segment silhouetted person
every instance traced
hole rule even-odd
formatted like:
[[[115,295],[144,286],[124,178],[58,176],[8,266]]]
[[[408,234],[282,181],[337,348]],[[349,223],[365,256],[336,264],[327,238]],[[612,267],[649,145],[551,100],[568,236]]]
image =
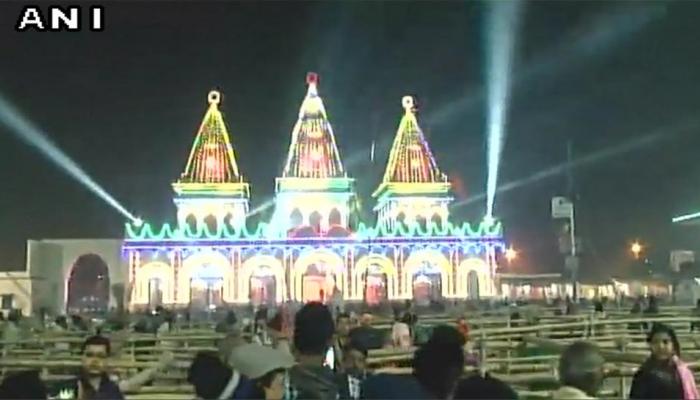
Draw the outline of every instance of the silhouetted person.
[[[326,306],[318,302],[310,302],[305,305],[297,312],[295,319],[293,343],[297,358],[297,364],[289,370],[290,383],[298,399],[331,400],[337,399],[338,393],[338,387],[336,381],[336,377],[331,368],[324,365],[326,354],[332,344],[335,327],[332,315]]]
[[[39,371],[34,370],[10,373],[5,377],[0,385],[0,399],[7,400],[30,399],[47,399],[48,395],[47,390],[39,375]]]
[[[566,348],[560,357],[559,366],[559,378],[562,386],[553,394],[553,400],[572,400],[593,399],[602,386],[604,378],[604,359],[596,346],[588,342],[576,342]]]

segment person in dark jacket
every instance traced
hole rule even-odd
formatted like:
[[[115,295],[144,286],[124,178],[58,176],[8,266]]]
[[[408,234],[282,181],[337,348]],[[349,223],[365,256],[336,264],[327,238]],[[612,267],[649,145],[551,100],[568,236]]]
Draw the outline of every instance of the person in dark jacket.
[[[368,351],[350,343],[343,348],[343,355],[341,373],[337,373],[337,380],[341,399],[359,399],[361,394],[361,389],[362,383],[368,378],[367,363]]]
[[[362,386],[361,393],[361,399],[447,399],[453,396],[458,382],[464,368],[465,358],[462,346],[464,345],[464,336],[454,328],[446,325],[436,327],[430,339],[415,352],[413,360],[413,371],[412,375],[377,374],[367,379]]]
[[[41,399],[47,399],[47,389],[41,380],[39,375],[39,371],[35,370],[31,370],[8,374],[0,385],[0,399],[7,400],[11,400],[30,399],[34,400]]]
[[[193,360],[188,371],[187,382],[193,385],[197,399],[223,399],[227,400],[238,399],[251,399],[254,392],[253,383],[246,377],[229,367],[213,352],[198,352]]]
[[[59,384],[50,394],[50,398],[90,400],[118,400],[125,399],[117,383],[111,380],[107,373],[107,360],[111,352],[111,344],[108,338],[100,336],[91,336],[85,340],[82,346],[82,367],[77,377],[66,382]]]
[[[360,319],[360,326],[354,328],[350,330],[349,335],[350,341],[366,350],[379,349],[383,347],[384,343],[384,333],[381,331],[371,326],[372,319],[372,315],[368,313],[364,313]]]
[[[655,323],[647,337],[647,341],[650,345],[651,355],[642,365],[634,376],[629,397],[631,399],[699,399],[693,375],[688,368],[680,359],[680,345],[673,329],[667,325]]]
[[[297,313],[295,317],[293,343],[297,364],[289,370],[290,384],[290,392],[287,398],[310,400],[336,400],[338,396],[338,388],[335,375],[329,366],[324,365],[326,355],[332,344],[335,326],[331,312],[326,306],[318,302],[311,302],[304,305]]]

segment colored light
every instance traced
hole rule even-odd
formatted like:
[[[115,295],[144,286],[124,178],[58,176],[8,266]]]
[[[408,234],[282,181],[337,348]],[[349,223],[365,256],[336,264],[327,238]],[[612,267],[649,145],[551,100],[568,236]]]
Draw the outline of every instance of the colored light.
[[[518,254],[518,252],[514,249],[511,247],[509,247],[505,252],[505,256],[508,262],[511,262],[517,258]]]
[[[446,175],[441,173],[426,141],[415,114],[415,104],[412,96],[404,96],[401,101],[405,112],[400,121],[390,153],[382,184],[375,193],[375,197],[382,187],[391,183],[419,184],[432,183],[448,183]]]
[[[239,229],[230,228],[222,224],[218,226],[217,232],[209,232],[207,225],[201,224],[192,232],[189,226],[173,228],[168,224],[164,224],[156,233],[150,224],[146,223],[139,227],[127,222],[126,227],[127,240],[174,240],[223,239],[228,240],[267,239],[275,237],[274,233],[279,231],[269,224],[261,223],[251,232],[244,226]],[[399,225],[388,227],[384,225],[369,227],[363,223],[360,223],[356,232],[353,236],[356,240],[373,239],[384,237],[412,237],[429,238],[434,237],[493,238],[502,236],[502,225],[498,222],[489,226],[483,223],[474,229],[470,224],[466,223],[459,226],[448,223],[437,225],[429,222],[424,229],[416,224],[406,227]]]
[[[184,171],[179,180],[173,186],[177,193],[176,185],[180,185],[181,190],[183,184],[194,183],[207,184],[224,184],[242,181],[229,137],[228,131],[222,114],[219,110],[218,106],[221,100],[221,94],[217,91],[211,91],[208,96],[209,107],[205,114],[196,136]]]
[[[310,72],[307,78],[307,93],[301,105],[297,122],[293,128],[291,140],[287,158],[283,172],[283,178],[319,178],[323,179],[345,177],[345,172],[340,157],[331,125],[328,119],[322,99],[318,94],[318,75]],[[315,162],[307,162],[311,159]]]
[[[630,249],[633,254],[635,258],[639,258],[639,256],[643,249],[643,247],[639,242],[635,242],[631,245]]]

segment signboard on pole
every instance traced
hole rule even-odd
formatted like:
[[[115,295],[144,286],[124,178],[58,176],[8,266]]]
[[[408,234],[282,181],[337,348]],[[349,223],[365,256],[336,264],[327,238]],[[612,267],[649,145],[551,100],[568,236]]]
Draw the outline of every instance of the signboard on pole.
[[[573,218],[573,203],[564,197],[553,197],[551,204],[552,218],[556,219],[565,218]]]

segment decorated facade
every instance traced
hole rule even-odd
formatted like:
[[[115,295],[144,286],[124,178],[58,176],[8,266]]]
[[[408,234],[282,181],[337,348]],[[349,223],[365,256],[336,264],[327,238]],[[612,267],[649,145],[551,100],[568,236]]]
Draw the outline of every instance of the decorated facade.
[[[503,249],[501,223],[486,221],[476,225],[451,223],[448,207],[451,201],[449,180],[439,169],[418,123],[413,97],[402,98],[403,112],[382,181],[374,193],[376,223],[357,222],[355,183],[344,168],[333,130],[318,90],[318,76],[310,72],[307,77],[307,90],[292,132],[285,168],[275,182],[274,212],[269,220],[255,224],[251,222],[249,185],[239,169],[227,127],[220,109],[221,96],[216,90],[209,93],[207,110],[196,136],[183,173],[173,186],[178,223],[156,227],[146,223],[127,223],[123,254],[128,266],[128,298],[132,308],[151,307],[157,304],[179,307],[212,308],[228,304],[301,302],[334,298],[367,303],[411,299],[421,304],[447,299],[473,299],[496,295],[495,273],[497,253]]]

